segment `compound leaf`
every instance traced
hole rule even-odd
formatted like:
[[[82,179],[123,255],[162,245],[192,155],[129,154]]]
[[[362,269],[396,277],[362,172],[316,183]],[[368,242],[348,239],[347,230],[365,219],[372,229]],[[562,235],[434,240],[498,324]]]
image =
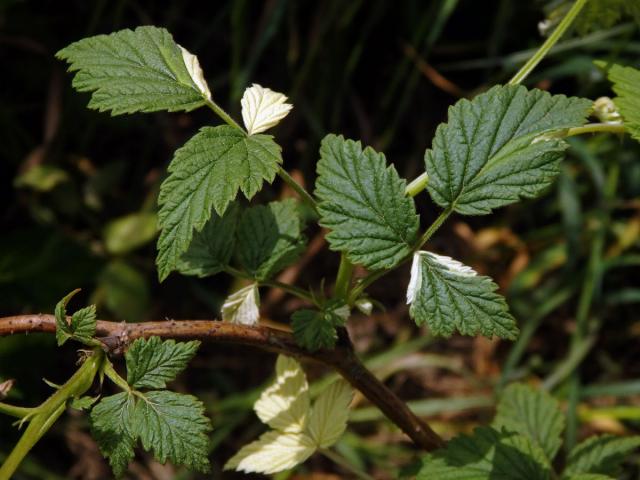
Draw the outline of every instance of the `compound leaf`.
[[[69,71],[77,71],[73,80],[73,86],[80,92],[93,92],[88,107],[100,111],[110,111],[114,115],[137,112],[172,111],[189,111],[204,105],[210,98],[209,90],[203,77],[197,58],[178,45],[167,30],[151,26],[142,26],[132,30],[126,29],[107,35],[99,35],[80,40],[59,51],[55,56],[70,63]]]
[[[181,148],[177,150],[169,168],[170,175],[162,184],[158,201],[160,205],[159,224],[162,229],[158,242],[158,256],[156,261],[160,280],[164,279],[178,264],[181,257],[190,245],[195,231],[200,232],[210,218],[213,208],[218,215],[223,214],[240,189],[249,200],[261,189],[264,181],[272,182],[282,160],[279,146],[267,135],[249,135],[231,126],[223,125],[215,127],[204,127]]]
[[[502,338],[515,339],[518,331],[515,321],[509,312],[504,298],[495,292],[497,285],[488,277],[478,275],[474,270],[450,258],[423,251],[415,252],[411,272],[411,279],[407,293],[407,301],[410,305],[410,315],[418,325],[427,324],[434,335],[450,336],[456,329],[463,335],[475,335],[479,334],[489,337],[495,335]]]
[[[155,458],[163,464],[168,460],[177,465],[184,465],[188,468],[206,473],[209,469],[208,451],[209,447],[208,433],[211,429],[211,423],[204,414],[204,405],[195,397],[164,390],[144,393],[144,398],[137,401],[134,416],[134,431],[140,439],[144,449],[148,451],[153,451]]]
[[[464,214],[486,214],[497,208],[514,202],[521,198],[532,198],[547,187],[559,172],[559,163],[568,144],[551,132],[584,124],[591,107],[591,100],[549,94],[540,90],[529,90],[521,86],[508,85],[495,87],[471,100],[462,99],[449,109],[448,122],[437,128],[432,148],[425,153],[426,171],[429,177],[428,190],[433,200],[440,206]]]
[[[476,429],[472,436],[462,435],[457,437],[450,441],[445,448],[430,455],[424,459],[422,467],[416,480],[481,480],[498,479],[521,480],[550,480],[550,467],[542,450],[523,436],[508,432],[501,432],[489,427],[481,427]]]
[[[240,210],[238,204],[231,203],[222,217],[213,212],[210,219],[206,224],[201,232],[196,232],[187,250],[178,261],[177,270],[181,273],[187,275],[195,275],[199,277],[206,277],[223,271],[230,261],[235,244],[235,233]]]
[[[346,381],[338,380],[333,383],[322,392],[315,402],[309,418],[308,432],[310,436],[319,448],[327,448],[335,444],[346,430],[349,413],[349,406],[353,398],[354,392],[350,385]]]
[[[237,231],[237,246],[236,255],[239,262],[256,280],[264,280],[270,278],[284,268],[297,260],[304,247],[304,240],[301,235],[302,225],[297,203],[293,198],[282,201],[270,202],[269,204],[253,206],[245,211],[239,223]]]
[[[609,79],[613,84],[613,89],[617,96],[614,100],[615,105],[618,107],[623,118],[625,127],[633,138],[640,141],[640,70],[615,64],[608,68],[607,74]],[[602,62],[595,62],[599,66],[606,69],[606,63]]]
[[[497,415],[493,422],[494,426],[526,436],[545,452],[547,459],[551,462],[557,453],[562,443],[561,435],[564,428],[564,418],[560,410],[559,402],[546,392],[534,389],[530,386],[519,384],[512,384],[504,390],[497,407]]]
[[[331,134],[323,139],[320,150],[321,158],[317,167],[316,194],[319,198],[320,224],[332,231],[326,237],[332,249],[346,253],[351,261],[373,270],[392,268],[409,254],[417,238],[419,223],[413,200],[405,195],[406,182],[400,178],[393,166],[387,166],[384,155],[368,147],[363,150],[360,143]]]
[[[306,429],[308,413],[310,406],[309,389],[306,377],[299,363],[292,358],[284,355],[279,355],[276,364],[276,377],[274,383],[264,391],[254,405],[254,409],[262,422],[279,431],[289,433],[298,433]]]
[[[137,436],[131,430],[135,408],[134,397],[125,391],[115,395],[103,398],[91,411],[90,420],[92,434],[98,445],[102,454],[108,459],[116,477],[121,477],[125,472],[128,465],[134,457],[134,448]]]
[[[174,379],[180,372],[184,370],[197,351],[200,344],[198,341],[182,342],[177,343],[173,340],[162,341],[158,336],[147,339],[137,339],[126,352],[127,378],[128,383],[134,388],[144,388],[161,389],[166,388],[166,384]]]
[[[611,475],[615,476],[619,469],[621,463],[625,460],[632,451],[640,447],[640,436],[626,437],[618,437],[611,435],[600,435],[591,437],[576,446],[571,452],[567,461],[567,466],[564,472],[565,476],[572,476],[580,474],[596,474]]]

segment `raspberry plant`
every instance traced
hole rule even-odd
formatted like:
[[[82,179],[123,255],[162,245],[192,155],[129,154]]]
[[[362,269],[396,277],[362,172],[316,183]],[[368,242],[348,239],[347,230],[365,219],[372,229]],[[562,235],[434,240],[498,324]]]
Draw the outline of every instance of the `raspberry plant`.
[[[202,340],[233,341],[279,352],[275,380],[255,403],[256,414],[271,429],[227,461],[226,468],[269,474],[292,468],[319,452],[350,468],[331,448],[346,429],[353,385],[371,400],[420,447],[431,452],[422,459],[417,478],[462,479],[612,479],[625,456],[640,445],[640,438],[592,437],[573,449],[559,472],[554,467],[564,427],[560,404],[546,392],[513,383],[502,392],[494,422],[446,443],[359,363],[344,328],[354,308],[370,314],[374,303],[365,290],[389,271],[411,261],[411,274],[406,283],[410,317],[436,335],[479,335],[514,340],[519,333],[515,321],[492,279],[455,260],[428,250],[428,242],[450,215],[480,215],[542,193],[557,177],[570,136],[588,133],[626,133],[640,141],[640,70],[619,65],[597,64],[609,74],[617,98],[592,100],[551,94],[519,85],[561,36],[587,2],[579,0],[569,7],[549,39],[507,85],[498,85],[470,100],[462,99],[450,108],[447,121],[438,127],[430,149],[424,155],[425,173],[408,183],[383,154],[339,135],[328,134],[321,144],[314,192],[308,192],[286,172],[279,144],[266,132],[284,119],[293,107],[284,95],[256,84],[246,89],[241,102],[242,126],[215,103],[196,56],[175,42],[169,31],[151,25],[83,39],[61,50],[56,57],[69,63],[75,89],[92,94],[88,107],[116,115],[160,111],[188,111],[208,106],[224,124],[204,127],[176,151],[158,196],[160,233],[156,263],[160,282],[173,273],[203,277],[227,273],[246,283],[226,299],[221,312],[222,322],[176,321],[129,326],[96,320],[95,307],[88,306],[67,317],[66,306],[75,291],[60,301],[53,317],[10,317],[0,322],[0,334],[54,329],[59,346],[70,340],[83,344],[83,361],[77,372],[39,407],[27,408],[0,403],[0,412],[15,417],[24,434],[0,469],[0,479],[10,479],[25,456],[68,407],[88,411],[92,433],[117,478],[123,475],[139,446],[159,460],[207,473],[210,423],[198,398],[169,390],[167,385],[189,364]],[[341,255],[333,290],[322,284],[309,289],[278,282],[275,275],[298,260],[306,248],[305,227],[311,221],[325,228],[329,248]],[[292,336],[260,326],[260,290],[264,286],[280,288],[308,304],[291,317]],[[329,385],[312,404],[303,367],[292,357],[317,360],[336,369],[346,379]],[[252,202],[257,193],[278,178],[287,183],[298,197],[262,204]],[[441,212],[429,227],[422,231],[415,201],[426,201],[425,190]],[[114,395],[86,396],[93,384],[106,378],[121,391]],[[125,351],[126,377],[117,372],[112,360]],[[588,6],[588,13],[618,5],[593,0]],[[354,279],[354,265],[363,266],[369,273]],[[636,9],[622,3],[626,13],[637,15]],[[366,473],[354,470],[355,476],[370,478]]]

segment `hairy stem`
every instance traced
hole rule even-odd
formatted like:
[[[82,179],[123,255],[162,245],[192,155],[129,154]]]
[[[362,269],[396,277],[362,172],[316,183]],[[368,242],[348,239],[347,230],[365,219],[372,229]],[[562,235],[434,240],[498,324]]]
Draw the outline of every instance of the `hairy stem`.
[[[449,217],[453,210],[450,206],[440,214],[429,227],[421,237],[419,241],[415,250],[418,250],[428,242],[433,235],[442,225]]]
[[[252,327],[211,320],[170,320],[131,324],[119,322],[98,321],[96,333],[106,349],[112,352],[122,352],[134,339],[154,336],[184,340],[191,339],[213,342],[228,343],[255,347],[266,350],[320,363],[337,371],[375,405],[419,447],[427,451],[433,450],[442,446],[444,442],[426,423],[416,416],[398,396],[371,373],[360,361],[350,346],[340,346],[333,350],[321,350],[310,352],[297,345],[291,334],[262,326]],[[16,334],[41,332],[55,333],[55,316],[39,314],[0,318],[0,337]]]
[[[570,9],[554,31],[537,51],[514,76],[509,82],[509,84],[520,84],[534,69],[563,35],[575,19],[578,14],[586,4],[587,0],[577,0]]]
[[[243,128],[230,116],[218,105],[212,100],[206,99],[206,105],[227,124],[241,131],[246,134],[245,128]]]

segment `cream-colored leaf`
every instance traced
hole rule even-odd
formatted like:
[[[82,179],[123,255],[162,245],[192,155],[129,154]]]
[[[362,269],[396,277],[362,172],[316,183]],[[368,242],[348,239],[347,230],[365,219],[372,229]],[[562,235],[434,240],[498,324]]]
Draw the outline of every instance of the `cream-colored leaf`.
[[[310,404],[307,379],[299,363],[292,358],[280,354],[276,364],[276,378],[273,384],[266,389],[255,403],[254,408],[262,422],[279,431],[292,433],[301,432],[305,429]]]
[[[198,58],[183,47],[179,46],[181,50],[184,63],[194,83],[202,94],[209,100],[211,100],[211,94],[207,83],[204,77]]]
[[[291,104],[286,103],[287,97],[281,93],[273,91],[268,88],[264,88],[257,84],[253,84],[252,86],[246,89],[241,100],[242,112],[243,121],[249,135],[262,132],[274,126],[287,115],[293,107]]]
[[[245,446],[225,464],[224,469],[229,470],[233,469],[249,473],[271,474],[290,469],[302,463],[315,452],[315,445],[309,436],[303,433],[283,433],[275,431],[270,431],[262,435],[258,440]]]
[[[310,436],[319,448],[327,448],[334,444],[342,435],[346,429],[349,412],[349,406],[353,398],[354,391],[349,384],[342,379],[333,383],[320,394],[313,407],[309,418],[309,422],[307,430]]]
[[[254,283],[235,292],[226,299],[222,307],[222,317],[224,321],[228,321],[234,323],[252,326],[258,324],[259,314],[259,309],[260,299],[257,284]]]

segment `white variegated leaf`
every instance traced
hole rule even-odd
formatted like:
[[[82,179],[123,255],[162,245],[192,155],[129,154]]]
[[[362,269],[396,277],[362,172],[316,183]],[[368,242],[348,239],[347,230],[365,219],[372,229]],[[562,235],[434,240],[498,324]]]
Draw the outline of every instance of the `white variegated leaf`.
[[[410,276],[410,282],[407,291],[407,304],[412,304],[415,298],[416,292],[422,287],[422,263],[420,260],[421,255],[425,255],[429,257],[449,271],[458,276],[476,276],[477,272],[470,267],[465,265],[451,257],[435,254],[431,252],[419,251],[414,254],[413,259]]]
[[[179,45],[186,68],[194,83],[202,94],[209,100],[211,100],[211,94],[207,83],[204,77],[198,58],[183,47]]]
[[[263,132],[274,126],[287,115],[293,107],[291,104],[286,103],[287,97],[281,93],[273,91],[268,88],[264,88],[257,84],[253,84],[252,86],[246,89],[241,100],[242,112],[243,121],[249,135]]]
[[[503,297],[496,293],[498,287],[489,277],[479,275],[471,268],[451,258],[424,251],[419,251],[414,254],[410,280],[407,292],[407,301],[411,306],[409,312],[418,325],[428,324],[433,334],[438,335],[449,336],[456,330],[465,335],[483,335],[489,337],[496,336],[514,340],[518,332],[515,321],[508,311],[507,305]]]
[[[229,470],[233,469],[249,473],[271,474],[290,469],[308,459],[315,451],[315,445],[309,436],[303,433],[283,433],[276,431],[270,431],[262,435],[258,440],[245,446],[225,464],[224,469]]]
[[[276,378],[274,383],[264,391],[254,406],[255,411],[262,422],[279,431],[291,433],[302,432],[306,426],[310,404],[307,379],[299,363],[290,357],[279,355],[276,365]]]
[[[235,292],[226,299],[222,307],[222,317],[224,321],[228,321],[232,323],[247,325],[251,326],[257,324],[259,319],[259,307],[260,299],[257,284],[254,283]]]
[[[355,305],[358,310],[362,313],[366,315],[371,315],[371,314],[373,310],[373,303],[370,299],[365,297],[366,298],[361,298],[356,301]]]
[[[319,448],[327,448],[336,443],[346,429],[349,412],[349,406],[353,398],[354,392],[350,385],[343,380],[339,380],[330,385],[327,389],[322,392],[314,404],[313,408],[309,417],[308,431],[310,436]]]

